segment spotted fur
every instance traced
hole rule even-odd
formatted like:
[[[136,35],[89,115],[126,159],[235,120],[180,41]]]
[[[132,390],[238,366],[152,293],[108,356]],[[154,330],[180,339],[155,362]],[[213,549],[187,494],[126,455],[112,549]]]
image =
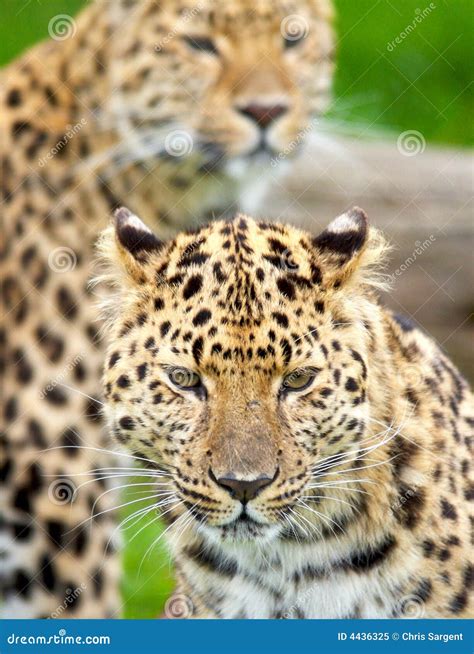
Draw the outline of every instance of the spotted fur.
[[[113,525],[112,513],[104,513],[87,529],[92,507],[108,486],[92,476],[72,477],[111,464],[105,453],[76,447],[108,448],[101,426],[99,381],[103,352],[89,285],[93,245],[111,210],[126,201],[165,237],[249,198],[248,183],[239,171],[250,170],[258,155],[266,157],[264,167],[270,171],[270,157],[284,151],[289,161],[314,115],[326,108],[332,74],[331,12],[327,0],[200,0],[195,5],[181,0],[95,0],[76,19],[73,37],[41,43],[0,72],[0,125],[3,231],[0,246],[2,289],[2,364],[6,364],[2,419],[0,499],[1,612],[6,617],[47,617],[62,607],[61,616],[96,618],[120,614],[117,559],[108,543]],[[63,480],[69,488],[87,482],[73,502],[50,501],[50,483]],[[303,37],[285,41],[281,28],[283,18],[293,14],[303,18]],[[266,141],[251,115],[257,105],[272,109],[257,120],[275,119],[266,128]],[[110,509],[117,501],[110,492],[94,505],[96,513]],[[66,589],[82,588],[72,602]]]
[[[407,320],[399,318],[381,306],[374,287],[384,286],[379,271],[386,249],[384,240],[357,208],[336,219],[317,238],[290,226],[260,222],[239,214],[231,222],[219,221],[163,244],[134,216],[122,208],[99,244],[116,295],[105,307],[109,345],[104,377],[108,421],[116,441],[162,471],[175,503],[165,514],[180,593],[188,595],[196,617],[247,618],[324,618],[469,617],[472,576],[469,503],[473,500],[470,450],[473,421],[472,400],[467,384],[436,344]],[[311,369],[311,383],[298,392],[288,387],[291,376]],[[193,387],[176,386],[170,371],[184,369]],[[235,495],[243,479],[250,497]],[[248,490],[257,480],[258,492]]]

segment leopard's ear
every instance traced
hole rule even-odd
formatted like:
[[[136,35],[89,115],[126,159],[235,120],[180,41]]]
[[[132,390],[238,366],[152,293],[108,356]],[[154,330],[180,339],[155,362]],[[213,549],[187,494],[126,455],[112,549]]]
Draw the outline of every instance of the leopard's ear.
[[[154,255],[158,254],[164,245],[138,217],[125,208],[119,208],[114,215],[114,221],[100,235],[97,245],[98,258],[96,265],[96,277],[90,282],[95,289],[101,314],[105,327],[112,325],[120,315],[127,302],[132,302],[148,282],[153,283],[156,260]]]
[[[103,231],[98,242],[99,260],[109,272],[104,278],[115,285],[130,286],[130,284],[145,282],[151,267],[147,265],[154,254],[159,252],[165,246],[138,217],[125,207],[121,207],[115,211],[113,224]]]
[[[334,219],[322,233],[313,239],[313,244],[323,255],[332,256],[336,256],[347,261],[358,254],[364,247],[366,243],[368,234],[368,219],[366,213],[358,207],[353,207],[352,209]]]
[[[381,275],[377,273],[373,274],[374,268],[381,268],[384,263],[388,245],[381,233],[374,228],[369,228],[367,214],[357,206],[353,208],[334,219],[322,233],[312,239],[312,244],[316,251],[318,261],[323,272],[327,285],[337,288],[350,281],[375,286],[383,287],[384,283]]]
[[[153,252],[159,252],[165,244],[155,236],[149,227],[137,216],[125,207],[120,207],[114,214],[115,236],[119,250],[125,258],[131,257],[139,263],[147,263],[149,254]]]
[[[157,252],[162,249],[164,243],[158,239],[141,219],[124,206],[115,211],[114,216],[115,235],[120,250],[123,250],[123,254],[131,255],[136,260],[143,263],[148,260],[148,255],[153,252]]]

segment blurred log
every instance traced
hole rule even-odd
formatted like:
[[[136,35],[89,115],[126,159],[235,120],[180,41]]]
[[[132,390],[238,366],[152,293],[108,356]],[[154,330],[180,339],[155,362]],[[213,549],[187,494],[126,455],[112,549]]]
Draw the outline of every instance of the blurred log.
[[[273,182],[264,205],[266,214],[272,218],[296,223],[316,233],[333,217],[352,205],[358,205],[365,209],[373,225],[381,228],[394,246],[388,273],[395,276],[393,292],[384,298],[385,303],[411,317],[437,340],[469,379],[474,380],[474,350],[472,346],[473,286],[474,275],[472,194],[473,186],[472,159],[468,151],[436,148],[415,140],[404,149],[395,136],[393,141],[373,142],[331,137],[331,146],[323,149],[313,145],[300,157],[290,177]]]

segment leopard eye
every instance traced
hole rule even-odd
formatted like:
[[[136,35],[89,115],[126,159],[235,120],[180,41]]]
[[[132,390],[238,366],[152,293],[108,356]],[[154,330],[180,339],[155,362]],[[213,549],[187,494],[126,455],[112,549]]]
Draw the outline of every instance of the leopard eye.
[[[206,37],[190,36],[185,36],[184,39],[188,46],[195,50],[212,54],[217,54],[218,52],[217,48],[211,38]]]
[[[201,379],[198,374],[188,369],[179,367],[168,369],[168,376],[170,380],[174,385],[183,390],[195,390],[201,387]]]
[[[316,368],[306,368],[302,369],[297,369],[285,377],[281,389],[283,392],[288,391],[302,391],[309,387],[312,383],[316,376],[317,372]]]

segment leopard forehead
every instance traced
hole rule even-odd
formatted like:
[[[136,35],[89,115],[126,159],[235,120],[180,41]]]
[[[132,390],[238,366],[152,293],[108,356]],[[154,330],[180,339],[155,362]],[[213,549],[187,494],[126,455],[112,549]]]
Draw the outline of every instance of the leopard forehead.
[[[281,225],[256,222],[245,216],[238,216],[233,221],[214,223],[193,234],[180,235],[170,247],[156,273],[156,283],[165,287],[165,293],[177,297],[177,309],[186,311],[189,306],[201,306],[206,300],[227,314],[227,324],[240,327],[260,323],[272,307],[301,303],[301,298],[311,290],[312,296],[322,281],[322,273],[311,250],[311,238],[299,230]]]
[[[150,0],[138,4],[136,18],[141,19],[144,14],[152,21],[154,17],[158,17],[160,22],[165,24],[169,21],[175,21],[175,32],[179,33],[185,30],[196,27],[211,27],[214,31],[229,35],[242,35],[242,30],[251,32],[257,36],[261,35],[255,31],[255,27],[273,25],[279,29],[282,18],[298,19],[298,24],[293,26],[292,30],[307,28],[306,20],[328,19],[332,18],[333,12],[331,0],[257,0],[228,0],[224,2],[217,0],[201,0],[193,6],[185,0],[169,0],[159,4]]]

